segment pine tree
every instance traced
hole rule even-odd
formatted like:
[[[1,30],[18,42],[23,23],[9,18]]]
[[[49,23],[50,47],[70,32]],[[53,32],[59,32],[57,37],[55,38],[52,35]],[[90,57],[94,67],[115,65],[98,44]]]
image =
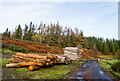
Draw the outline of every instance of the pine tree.
[[[46,29],[46,33],[45,40],[45,44],[49,45],[50,43],[50,29],[49,24]]]
[[[92,51],[93,45],[93,41],[92,37],[87,37],[87,40],[89,44],[89,47]]]
[[[104,47],[103,54],[109,54],[109,48],[105,42],[104,43]]]
[[[104,39],[100,38],[100,49],[99,50],[103,53],[104,48],[103,45],[104,45],[103,40]]]
[[[11,36],[11,32],[9,31],[8,33],[8,37],[10,37]]]
[[[65,35],[65,31],[63,31],[62,34],[62,39],[61,44],[62,48],[66,47]]]
[[[27,39],[30,41],[32,41],[32,22],[30,22],[29,28],[27,36]]]
[[[110,41],[110,47],[109,47],[111,54],[113,50],[113,43],[111,39]]]
[[[100,47],[100,39],[98,38],[96,42],[96,46],[98,49],[99,52],[100,50],[99,51]]]
[[[15,32],[15,39],[21,39],[22,35],[22,29],[20,25],[18,25],[18,27]]]
[[[108,53],[110,53],[110,43],[109,39],[106,39],[106,44],[108,48]]]
[[[55,24],[53,25],[51,24],[49,38],[50,36],[49,41],[49,45],[51,46],[55,46],[55,33],[54,35],[55,29]]]
[[[71,29],[71,33],[70,38],[71,42],[71,46],[74,47],[76,46],[76,42],[75,35],[74,31]]]
[[[120,48],[118,51],[118,61],[120,61]]]
[[[113,40],[113,47],[112,52],[114,55],[114,53],[118,51],[116,50],[119,50],[118,44],[114,38]]]
[[[10,37],[10,33],[11,34],[9,30],[8,32],[8,27],[5,32],[4,31],[3,36],[8,37]]]
[[[85,46],[85,38],[84,40],[83,32],[81,31],[78,37],[78,45],[82,45],[83,49]]]
[[[62,27],[61,28],[58,22],[57,23],[54,27],[54,35],[55,39],[54,37],[55,41],[55,46],[57,46],[61,47],[61,39]]]
[[[23,40],[28,40],[28,27],[29,26],[25,25],[24,33]]]
[[[34,34],[35,36],[35,28],[36,30],[34,23],[31,30],[32,37]]]
[[[67,32],[66,41],[66,45],[67,47],[71,47],[71,43],[70,36],[70,29],[68,27]]]

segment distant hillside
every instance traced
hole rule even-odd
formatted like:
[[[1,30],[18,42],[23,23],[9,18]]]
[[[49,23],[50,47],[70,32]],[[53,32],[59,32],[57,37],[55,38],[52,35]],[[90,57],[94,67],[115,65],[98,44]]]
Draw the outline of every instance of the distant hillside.
[[[4,45],[4,47],[9,48],[7,47],[13,46],[17,46],[19,48],[24,47],[25,48],[27,52],[38,53],[46,53],[59,54],[64,54],[64,52],[62,48],[54,46],[47,46],[44,44],[30,42],[26,42],[18,40],[9,39],[9,38],[2,37],[2,41]]]

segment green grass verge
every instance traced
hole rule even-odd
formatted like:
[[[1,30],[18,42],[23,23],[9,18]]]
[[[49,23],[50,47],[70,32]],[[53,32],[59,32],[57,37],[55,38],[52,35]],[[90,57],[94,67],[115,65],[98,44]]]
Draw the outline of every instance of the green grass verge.
[[[0,49],[0,52],[2,52],[2,49]]]
[[[118,60],[113,57],[113,59],[111,56],[110,58],[104,59],[98,61],[100,66],[104,69],[104,71],[112,77],[116,79],[116,77],[120,77],[120,73],[116,72],[112,70],[111,65],[115,63],[113,62],[117,62]]]
[[[71,67],[72,69],[77,67],[78,64],[80,64],[80,62],[75,64],[71,63],[67,65],[54,65],[50,67],[41,68],[35,71],[30,71],[26,68],[21,68],[17,69],[14,73],[15,73],[15,77],[18,79],[20,78],[24,79],[22,78],[35,79],[60,79],[66,74],[70,71],[71,71]]]
[[[5,65],[9,63],[10,63],[9,59],[4,58],[0,58],[0,65],[1,63],[3,67]]]
[[[88,59],[89,61],[92,60],[97,60],[97,58],[92,58],[94,59]]]
[[[3,54],[6,53],[15,53],[15,54],[17,53],[8,49],[2,49]]]

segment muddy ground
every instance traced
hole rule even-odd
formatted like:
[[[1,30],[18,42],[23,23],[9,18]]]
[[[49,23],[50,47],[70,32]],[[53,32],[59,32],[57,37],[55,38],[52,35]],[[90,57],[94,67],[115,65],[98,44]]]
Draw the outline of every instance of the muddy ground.
[[[4,66],[2,66],[2,79],[15,79],[14,75],[14,71],[18,68],[7,68]],[[8,59],[13,55],[15,54],[13,53],[3,53],[2,56],[2,58],[7,58]]]
[[[97,79],[103,79],[107,81],[114,81],[112,79],[114,78],[112,78],[107,74],[100,68],[98,63],[96,62],[98,61],[93,60],[95,61],[89,61],[84,64],[84,65],[79,68],[79,70],[72,76],[68,78],[73,79],[94,79],[92,80]]]

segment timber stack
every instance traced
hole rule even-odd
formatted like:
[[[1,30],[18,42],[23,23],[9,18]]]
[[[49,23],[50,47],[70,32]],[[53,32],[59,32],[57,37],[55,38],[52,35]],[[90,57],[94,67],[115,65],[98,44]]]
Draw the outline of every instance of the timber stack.
[[[74,60],[78,61],[82,60],[82,51],[78,49],[80,48],[75,47],[65,47],[64,50],[64,55],[70,59],[70,60]]]
[[[61,56],[53,54],[39,55],[41,54],[29,54],[31,53],[26,54],[22,53],[16,53],[16,55],[14,55],[10,58],[10,62],[11,61],[14,63],[7,64],[6,67],[18,67],[25,66],[29,66],[28,69],[32,71],[32,70],[37,69],[43,66],[48,66],[56,64],[65,63],[63,64],[67,64],[70,62],[66,59],[68,58],[64,56]]]

